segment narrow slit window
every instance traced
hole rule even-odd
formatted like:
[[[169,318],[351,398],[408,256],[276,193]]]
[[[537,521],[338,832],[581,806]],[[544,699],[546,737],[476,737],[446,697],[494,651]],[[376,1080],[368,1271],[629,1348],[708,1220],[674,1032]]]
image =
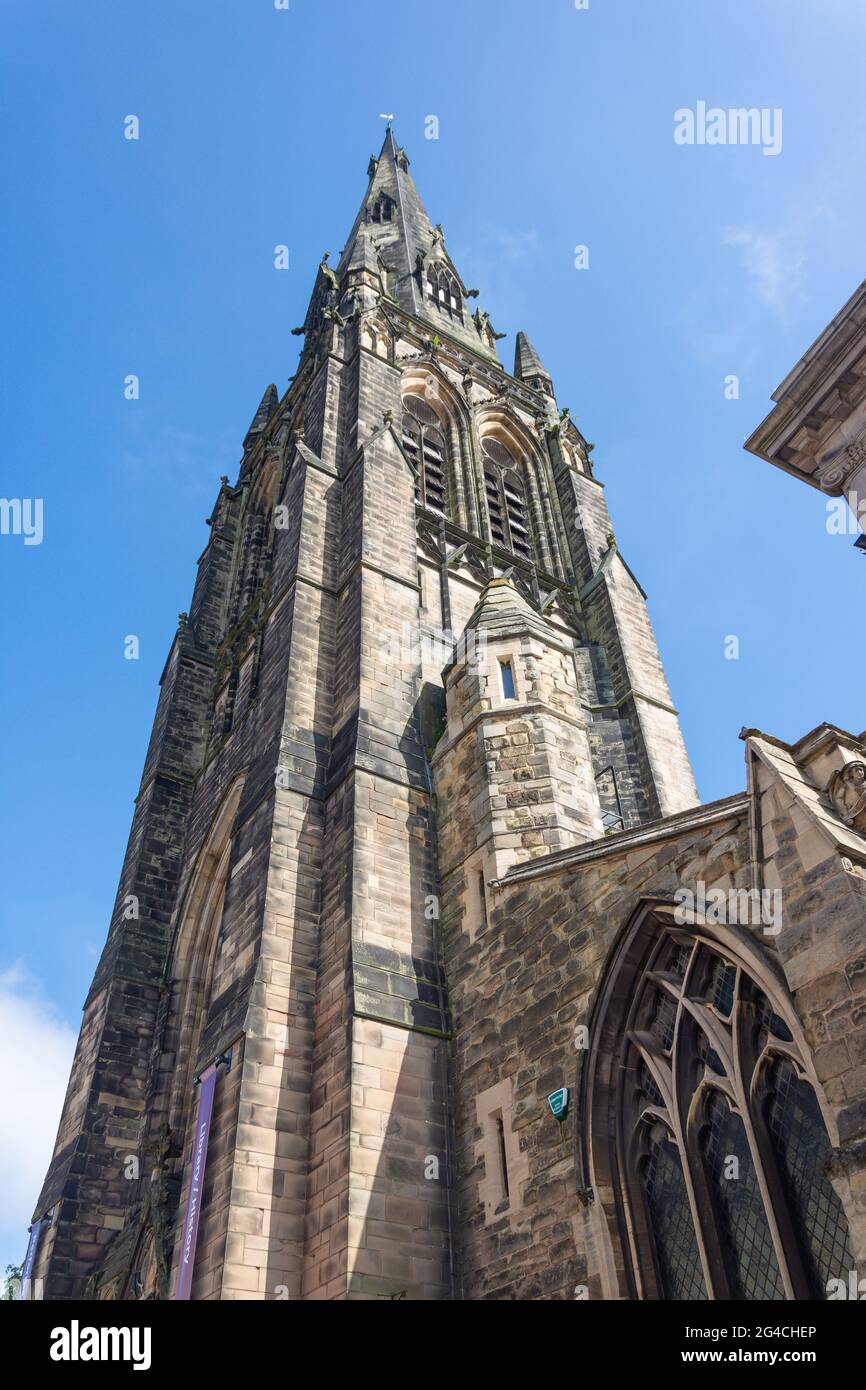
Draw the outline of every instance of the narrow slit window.
[[[509,700],[516,700],[517,697],[513,666],[511,660],[505,660],[500,662],[502,685],[504,699]]]
[[[482,870],[478,870],[477,875],[477,880],[480,906],[481,922],[483,927],[486,928],[488,924],[487,909],[486,891],[484,874]]]
[[[503,1117],[499,1115],[495,1117],[496,1134],[497,1138],[500,1173],[502,1197],[504,1201],[510,1202],[510,1195],[506,1143]]]

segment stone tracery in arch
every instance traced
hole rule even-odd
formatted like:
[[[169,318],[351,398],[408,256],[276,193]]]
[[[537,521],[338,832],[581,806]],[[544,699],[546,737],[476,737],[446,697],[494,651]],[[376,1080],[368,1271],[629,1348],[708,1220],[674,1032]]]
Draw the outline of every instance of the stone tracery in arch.
[[[459,283],[455,275],[444,261],[430,261],[425,270],[425,292],[428,299],[434,303],[440,312],[462,323],[463,318],[463,298]]]
[[[590,1047],[581,1084],[580,1122],[587,1176],[603,1207],[596,1215],[621,1241],[627,1267],[616,1277],[609,1260],[602,1280],[613,1297],[619,1277],[638,1298],[763,1300],[826,1298],[829,1281],[847,1277],[853,1265],[848,1223],[840,1200],[824,1171],[837,1138],[792,1001],[782,978],[742,930],[699,923],[679,926],[668,904],[645,908],[623,934],[601,988],[590,1028]]]

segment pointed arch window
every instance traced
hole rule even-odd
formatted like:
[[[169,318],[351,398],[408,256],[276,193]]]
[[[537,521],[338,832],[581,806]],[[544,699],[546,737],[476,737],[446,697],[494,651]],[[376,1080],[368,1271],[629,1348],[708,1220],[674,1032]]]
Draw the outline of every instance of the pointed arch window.
[[[414,465],[416,476],[415,494],[417,505],[447,517],[450,512],[448,497],[448,471],[446,445],[441,421],[436,412],[420,396],[410,395],[404,399],[402,438],[404,450]]]
[[[482,443],[484,477],[492,541],[525,560],[531,561],[533,557],[527,521],[526,493],[519,465],[505,446],[495,439],[485,438]]]
[[[390,223],[393,219],[394,202],[387,194],[383,194],[371,205],[369,217],[372,222],[377,224]]]
[[[166,979],[171,991],[165,1041],[166,1049],[174,1053],[175,1062],[168,1119],[172,1130],[179,1134],[186,1134],[194,1108],[193,1079],[202,1060],[199,1053],[207,1023],[215,977],[226,898],[230,887],[229,866],[232,850],[234,824],[244,784],[244,778],[238,778],[227,793],[200,853],[188,887],[166,970]]]
[[[637,977],[615,985],[615,996],[628,1001],[626,1017],[595,1020],[593,1027],[616,1039],[611,1064],[617,1087],[611,1108],[611,1140],[620,1153],[615,1166],[639,1297],[673,1299],[827,1299],[830,1279],[847,1279],[854,1266],[848,1226],[842,1204],[824,1170],[832,1149],[789,1001],[765,969],[752,971],[745,951],[702,928],[666,927],[650,936]]]
[[[706,1300],[706,1293],[697,1243],[689,1215],[687,1191],[678,1150],[664,1126],[659,1124],[648,1131],[642,1163],[642,1180],[653,1228],[656,1232],[660,1275],[666,1298],[673,1300]]]
[[[434,262],[427,267],[427,295],[443,313],[447,313],[450,317],[462,320],[463,304],[462,294],[456,278],[444,263]]]

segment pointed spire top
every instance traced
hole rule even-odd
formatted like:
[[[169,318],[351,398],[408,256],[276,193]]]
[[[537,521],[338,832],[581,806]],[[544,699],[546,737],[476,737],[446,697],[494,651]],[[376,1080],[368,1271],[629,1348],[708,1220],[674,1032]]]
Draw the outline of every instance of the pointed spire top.
[[[550,634],[547,622],[528,601],[509,577],[503,576],[490,579],[481,594],[467,624],[467,628],[486,631],[491,638],[529,631],[546,640]]]
[[[442,673],[446,680],[453,668],[478,657],[474,639],[468,640],[470,633],[478,633],[480,642],[501,640],[515,636],[530,635],[545,643],[550,642],[553,634],[548,621],[534,608],[508,576],[500,576],[488,580],[466,625],[463,638],[458,642],[453,654]]]
[[[393,126],[390,120],[387,126],[383,144],[378,163],[384,158],[389,158],[397,168],[404,172],[408,172],[410,163],[405,149],[397,144],[394,133]]]
[[[263,396],[261,402],[254,416],[244,441],[244,453],[248,452],[258,437],[265,429],[279,404],[279,398],[276,386],[270,383]]]
[[[435,227],[426,211],[409,168],[411,164],[404,148],[397,143],[390,117],[379,157],[370,159],[367,189],[336,271],[341,282],[347,270],[367,261],[370,252],[357,246],[359,238],[369,237],[377,254],[377,267],[388,272],[388,292],[405,311],[424,321],[436,332],[444,333],[498,363],[495,341],[486,331],[486,325],[473,321],[467,301],[477,292],[467,289],[447,250],[441,227]]]
[[[487,626],[493,621],[500,621],[505,614],[518,614],[522,616],[535,613],[530,605],[509,577],[503,576],[489,579],[479,597],[468,624],[474,627]]]
[[[553,395],[552,379],[542,362],[539,355],[527,335],[521,331],[516,335],[514,376],[528,385],[540,384],[541,389],[546,389]]]

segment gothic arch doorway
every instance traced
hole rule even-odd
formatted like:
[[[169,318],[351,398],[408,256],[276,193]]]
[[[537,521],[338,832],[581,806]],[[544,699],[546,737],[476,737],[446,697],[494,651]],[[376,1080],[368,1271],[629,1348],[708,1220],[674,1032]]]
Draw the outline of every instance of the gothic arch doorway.
[[[579,1118],[584,1179],[599,1202],[593,1221],[603,1223],[612,1258],[608,1262],[606,1294],[644,1299],[782,1300],[826,1299],[829,1280],[847,1279],[854,1265],[848,1224],[842,1204],[824,1170],[837,1137],[791,997],[779,971],[749,932],[699,921],[679,922],[670,903],[645,903],[619,939],[597,997],[580,1086]]]

